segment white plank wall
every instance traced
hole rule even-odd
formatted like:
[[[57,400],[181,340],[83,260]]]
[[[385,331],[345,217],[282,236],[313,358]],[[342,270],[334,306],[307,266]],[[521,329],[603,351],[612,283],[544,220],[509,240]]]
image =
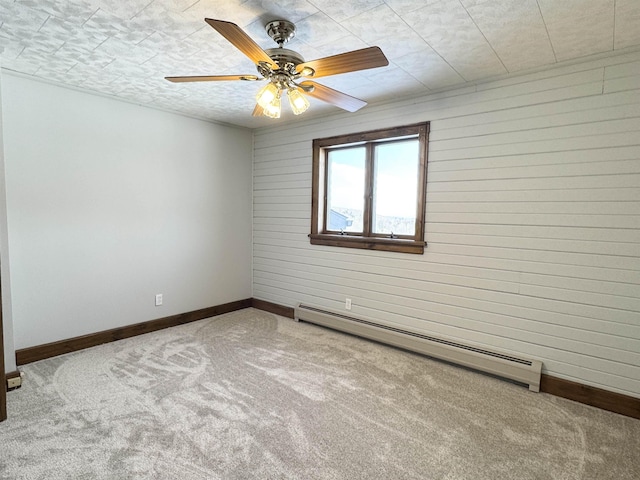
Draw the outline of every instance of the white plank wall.
[[[341,311],[348,296],[353,302],[352,313],[388,324],[451,337],[543,360],[544,373],[640,398],[640,51],[571,65],[456,90],[367,108],[355,114],[343,114],[257,130],[254,139],[254,230],[253,297],[292,307],[300,302]],[[420,122],[431,121],[427,194],[426,237],[428,244],[424,256],[337,248],[310,245],[311,143],[314,138]]]

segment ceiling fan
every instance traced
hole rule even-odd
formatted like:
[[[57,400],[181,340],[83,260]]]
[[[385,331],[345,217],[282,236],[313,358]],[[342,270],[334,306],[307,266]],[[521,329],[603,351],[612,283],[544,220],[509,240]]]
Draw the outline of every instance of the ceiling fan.
[[[305,62],[302,56],[296,52],[283,47],[295,34],[295,24],[285,20],[275,20],[266,24],[266,32],[279,46],[264,50],[255,42],[236,24],[226,21],[206,18],[205,21],[256,64],[259,75],[226,75],[165,77],[167,81],[176,82],[226,81],[240,80],[249,81],[267,80],[269,82],[256,95],[257,104],[252,115],[280,118],[282,93],[286,91],[293,112],[297,115],[306,111],[309,105],[306,95],[334,105],[350,112],[354,112],[365,106],[366,102],[310,80],[298,81],[302,78],[316,78],[374,68],[387,66],[389,62],[379,47],[370,47]]]

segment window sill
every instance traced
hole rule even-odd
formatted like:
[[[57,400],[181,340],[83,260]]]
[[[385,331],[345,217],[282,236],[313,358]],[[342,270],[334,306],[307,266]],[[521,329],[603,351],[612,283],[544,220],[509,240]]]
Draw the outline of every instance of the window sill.
[[[424,254],[425,242],[412,240],[369,237],[346,235],[322,234],[311,234],[309,236],[311,245],[320,245],[350,248],[396,252],[414,254]]]

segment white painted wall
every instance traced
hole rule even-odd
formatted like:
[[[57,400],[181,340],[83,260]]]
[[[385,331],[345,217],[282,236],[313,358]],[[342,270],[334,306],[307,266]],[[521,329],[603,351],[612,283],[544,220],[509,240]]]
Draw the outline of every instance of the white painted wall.
[[[3,78],[4,133],[15,349],[23,348],[251,297],[251,189],[252,133],[248,130],[222,126],[5,74]],[[154,307],[155,293],[164,294],[164,306]]]
[[[355,114],[343,114],[257,130],[254,151],[254,297],[290,306],[300,302],[342,311],[346,297],[353,299],[353,314],[397,326],[438,334],[541,359],[546,373],[640,398],[640,53],[632,53],[479,85],[447,93],[366,108]],[[309,245],[312,149],[314,138],[426,121],[431,121],[426,224],[428,247],[422,256]]]

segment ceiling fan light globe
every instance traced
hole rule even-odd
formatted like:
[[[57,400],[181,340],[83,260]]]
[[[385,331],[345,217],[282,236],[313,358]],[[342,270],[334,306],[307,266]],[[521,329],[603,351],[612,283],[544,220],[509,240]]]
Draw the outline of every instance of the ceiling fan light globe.
[[[263,107],[264,109],[263,115],[272,118],[280,118],[281,112],[281,103],[280,96],[276,95],[266,107]]]
[[[279,92],[277,87],[272,83],[268,83],[258,92],[256,96],[256,100],[259,105],[266,110],[273,100],[277,98]]]
[[[304,97],[297,88],[292,88],[287,91],[287,95],[289,99],[290,105],[294,114],[297,115],[304,113],[308,109],[310,105],[309,101]]]

